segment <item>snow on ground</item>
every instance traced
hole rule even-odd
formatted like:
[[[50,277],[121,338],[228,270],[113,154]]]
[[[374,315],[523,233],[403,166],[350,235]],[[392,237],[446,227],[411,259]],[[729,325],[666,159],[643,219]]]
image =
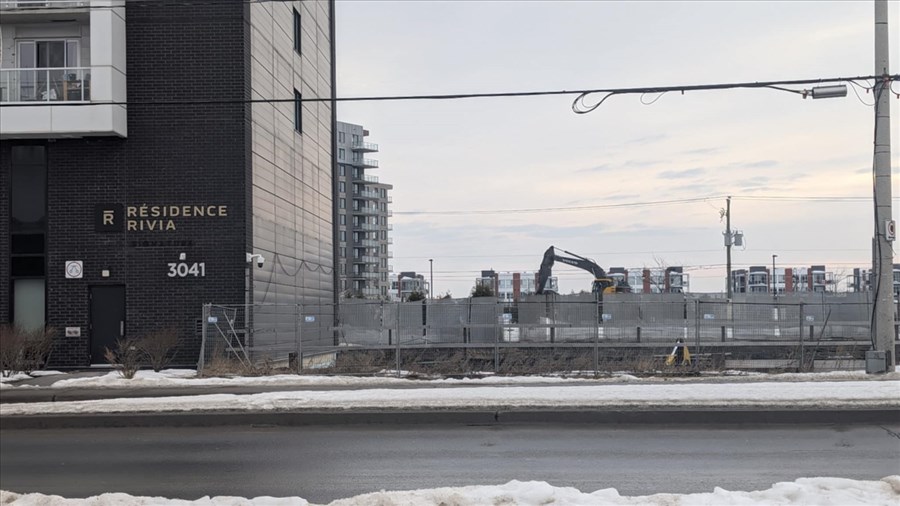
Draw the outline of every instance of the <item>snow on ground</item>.
[[[229,386],[258,387],[344,386],[349,387],[408,386],[425,382],[432,385],[491,385],[568,383],[589,381],[595,383],[619,383],[664,381],[679,382],[717,381],[742,382],[776,381],[795,382],[799,381],[886,380],[900,380],[900,372],[877,375],[868,375],[863,371],[837,371],[818,373],[798,373],[770,374],[734,371],[712,374],[705,374],[699,377],[685,376],[651,376],[639,377],[624,371],[596,377],[590,372],[579,375],[516,376],[501,376],[485,373],[482,377],[441,379],[411,379],[385,375],[368,377],[308,375],[289,374],[253,377],[197,377],[196,370],[168,369],[158,373],[151,371],[138,371],[133,379],[125,379],[115,370],[101,376],[63,378],[53,383],[49,388],[141,388],[224,387]],[[1,380],[4,388],[32,386],[27,384],[14,385],[31,378],[27,375],[19,374]],[[32,377],[65,374],[57,371],[35,371]]]
[[[662,493],[648,496],[620,496],[616,489],[610,488],[587,493],[568,487],[555,487],[545,482],[526,482],[514,481],[498,486],[475,486],[408,491],[382,491],[334,501],[328,506],[427,506],[432,505],[461,506],[490,505],[529,506],[546,505],[569,506],[631,506],[636,505],[659,506],[767,506],[772,505],[797,506],[810,504],[852,506],[896,506],[900,500],[900,474],[875,481],[865,481],[836,478],[802,478],[792,482],[778,482],[765,491],[730,491],[717,487],[711,493],[677,494]],[[223,496],[202,498],[194,501],[149,497],[139,497],[118,493],[105,494],[84,499],[71,499],[40,494],[17,494],[3,490],[0,494],[0,504],[20,506],[63,506],[185,505],[220,506],[246,505],[263,506],[305,506],[311,504],[299,497],[282,498],[260,497],[250,499]]]
[[[757,408],[780,409],[839,408],[843,409],[900,407],[900,380],[877,381],[760,382],[726,383],[651,383],[549,385],[541,387],[523,385],[485,386],[460,386],[453,388],[372,388],[341,390],[309,390],[279,391],[245,395],[221,394],[162,397],[122,398],[81,401],[23,403],[5,403],[0,406],[0,416],[36,414],[175,412],[315,411],[329,410],[456,409],[466,410],[489,409],[589,409],[619,407],[624,409],[697,408]]]
[[[20,381],[45,376],[61,375],[66,374],[60,371],[47,370],[45,371],[33,371],[31,374],[19,373],[13,375],[7,376],[0,374],[0,384],[5,383],[14,383]]]

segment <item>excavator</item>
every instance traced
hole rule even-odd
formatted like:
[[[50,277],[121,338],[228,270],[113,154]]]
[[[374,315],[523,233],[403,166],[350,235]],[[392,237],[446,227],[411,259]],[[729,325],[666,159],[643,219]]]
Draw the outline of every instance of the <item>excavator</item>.
[[[544,289],[551,275],[552,266],[556,262],[560,262],[580,268],[589,272],[594,276],[591,292],[598,295],[613,293],[629,293],[631,289],[626,280],[617,281],[609,277],[603,269],[592,260],[562,249],[558,250],[570,256],[564,256],[558,253],[553,245],[546,250],[539,270],[537,283],[536,294],[546,293]]]

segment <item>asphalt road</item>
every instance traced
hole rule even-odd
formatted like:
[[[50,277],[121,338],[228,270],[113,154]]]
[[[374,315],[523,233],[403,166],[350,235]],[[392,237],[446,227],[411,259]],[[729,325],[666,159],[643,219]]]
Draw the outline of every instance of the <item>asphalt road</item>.
[[[0,431],[0,488],[17,492],[39,492],[77,498],[109,492],[188,499],[211,495],[302,497],[317,503],[380,490],[401,490],[447,486],[502,484],[514,479],[546,481],[557,486],[572,486],[586,492],[615,486],[622,495],[707,492],[718,486],[731,490],[767,489],[772,483],[806,477],[829,476],[859,479],[876,479],[900,473],[900,425],[883,427],[871,425],[844,426],[640,427],[565,425],[447,425],[258,427],[54,429]]]

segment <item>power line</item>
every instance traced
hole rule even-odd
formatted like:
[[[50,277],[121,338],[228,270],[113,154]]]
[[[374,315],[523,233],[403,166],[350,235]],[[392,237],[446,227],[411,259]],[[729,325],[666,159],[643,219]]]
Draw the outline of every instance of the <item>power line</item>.
[[[79,102],[37,102],[1,103],[0,107],[33,107],[37,106],[70,107],[84,107],[106,105],[137,106],[141,105],[154,106],[217,105],[265,103],[351,102],[430,100],[452,100],[482,98],[498,98],[567,95],[578,94],[580,99],[594,93],[621,94],[645,94],[662,93],[670,91],[697,91],[720,90],[743,88],[772,88],[776,85],[807,85],[846,82],[879,78],[883,76],[859,76],[855,77],[839,77],[812,79],[712,84],[635,88],[602,88],[582,90],[529,91],[511,92],[496,92],[456,94],[373,96],[321,98],[292,98],[232,99],[198,100],[175,100]],[[899,79],[900,75],[890,75],[889,80]]]
[[[725,195],[711,195],[713,196],[653,201],[645,201],[611,204],[602,204],[587,206],[567,206],[536,208],[502,209],[486,210],[452,210],[430,211],[393,211],[394,215],[406,215],[410,216],[427,215],[472,215],[495,214],[521,214],[568,211],[584,211],[617,208],[646,207],[714,201],[725,198]],[[779,201],[788,202],[794,201],[801,202],[870,202],[872,197],[850,196],[761,196],[732,196],[733,200]],[[891,198],[895,200],[900,200],[900,196]]]

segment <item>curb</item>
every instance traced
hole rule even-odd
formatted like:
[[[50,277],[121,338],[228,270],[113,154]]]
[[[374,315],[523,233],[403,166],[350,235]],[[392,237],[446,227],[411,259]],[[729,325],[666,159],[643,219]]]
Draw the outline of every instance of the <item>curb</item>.
[[[390,425],[510,425],[533,424],[662,425],[692,425],[699,426],[755,424],[849,425],[858,424],[900,424],[900,408],[880,409],[798,410],[628,410],[592,411],[578,410],[424,411],[313,411],[249,413],[243,412],[166,413],[42,415],[0,416],[0,430],[134,427],[205,427],[241,425],[250,426],[266,426],[365,425],[373,424]]]

